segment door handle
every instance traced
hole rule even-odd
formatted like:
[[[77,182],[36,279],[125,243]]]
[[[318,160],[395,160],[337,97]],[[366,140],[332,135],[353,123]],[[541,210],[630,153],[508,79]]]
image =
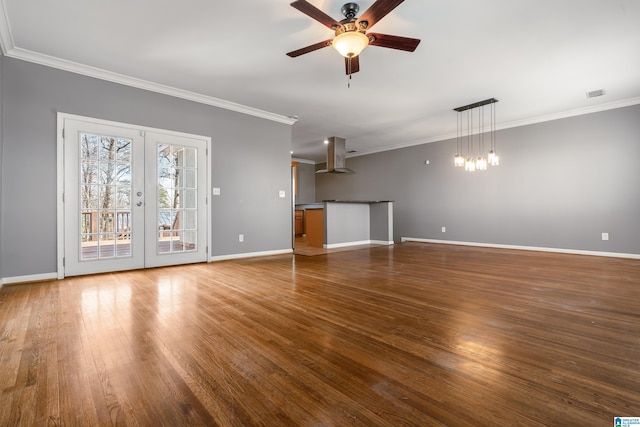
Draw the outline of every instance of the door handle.
[[[141,201],[139,201],[135,204],[140,207],[141,206],[143,205],[143,202]]]

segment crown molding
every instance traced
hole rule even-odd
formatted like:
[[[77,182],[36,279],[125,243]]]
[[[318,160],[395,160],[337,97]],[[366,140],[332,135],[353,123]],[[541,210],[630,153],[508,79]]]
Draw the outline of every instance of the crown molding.
[[[288,117],[225,100],[141,79],[70,61],[38,53],[13,46],[13,42],[4,11],[0,10],[0,40],[5,56],[54,68],[131,87],[150,91],[220,108],[245,114],[293,126],[299,120],[294,116]]]
[[[292,157],[291,160],[299,163],[315,165],[316,163],[315,161],[307,159]]]
[[[640,104],[640,97],[633,98],[630,98],[584,107],[559,112],[517,121],[509,122],[500,126],[496,126],[496,130],[506,129],[562,119],[600,112]]]

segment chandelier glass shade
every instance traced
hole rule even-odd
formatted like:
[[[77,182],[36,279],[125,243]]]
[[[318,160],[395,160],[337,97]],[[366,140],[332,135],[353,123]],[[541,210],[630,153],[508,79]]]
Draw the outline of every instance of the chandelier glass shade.
[[[466,171],[472,172],[476,170],[476,166],[475,161],[473,158],[469,158],[465,161],[465,165],[464,166]]]
[[[495,133],[495,103],[499,102],[495,98],[491,98],[486,100],[453,109],[457,112],[457,135],[456,139],[457,151],[454,157],[454,166],[463,168],[470,172],[487,170],[488,166],[495,166],[499,165],[499,157],[496,150]],[[486,124],[485,109],[488,105],[490,108],[489,125]],[[474,110],[477,114],[477,129],[474,123]],[[485,150],[485,145],[489,145],[488,154]],[[465,130],[465,120],[466,122],[466,133]]]
[[[494,150],[490,150],[488,156],[488,160],[490,165],[495,166],[499,165],[499,157],[495,151]]]
[[[348,31],[337,35],[332,41],[332,45],[340,54],[346,58],[351,58],[359,55],[369,44],[369,39],[365,34],[358,31]]]
[[[476,169],[479,170],[487,170],[487,159],[481,156],[477,158],[476,163]]]

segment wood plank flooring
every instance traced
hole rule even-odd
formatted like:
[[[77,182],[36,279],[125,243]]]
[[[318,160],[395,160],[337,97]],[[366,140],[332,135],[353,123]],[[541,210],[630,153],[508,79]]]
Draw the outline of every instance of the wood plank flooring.
[[[405,243],[316,256],[287,255],[100,275],[5,287],[0,293],[0,425],[167,426],[193,425],[222,426],[613,426],[613,416],[640,416],[640,261],[636,260],[414,243]]]
[[[326,248],[310,246],[308,243],[306,236],[296,236],[294,242],[294,254],[298,255],[311,256],[325,255],[330,253],[343,252],[355,250],[360,250],[366,248],[370,248],[383,245],[375,244],[368,244],[347,246],[327,249]]]

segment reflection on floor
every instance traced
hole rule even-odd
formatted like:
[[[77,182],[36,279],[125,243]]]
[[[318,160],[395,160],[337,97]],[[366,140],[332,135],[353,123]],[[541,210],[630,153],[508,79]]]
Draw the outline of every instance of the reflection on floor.
[[[296,236],[294,243],[294,254],[298,255],[309,256],[323,255],[331,253],[350,251],[379,246],[383,246],[384,245],[372,244],[368,244],[351,246],[338,248],[326,249],[318,247],[310,246],[307,243],[306,236]]]

